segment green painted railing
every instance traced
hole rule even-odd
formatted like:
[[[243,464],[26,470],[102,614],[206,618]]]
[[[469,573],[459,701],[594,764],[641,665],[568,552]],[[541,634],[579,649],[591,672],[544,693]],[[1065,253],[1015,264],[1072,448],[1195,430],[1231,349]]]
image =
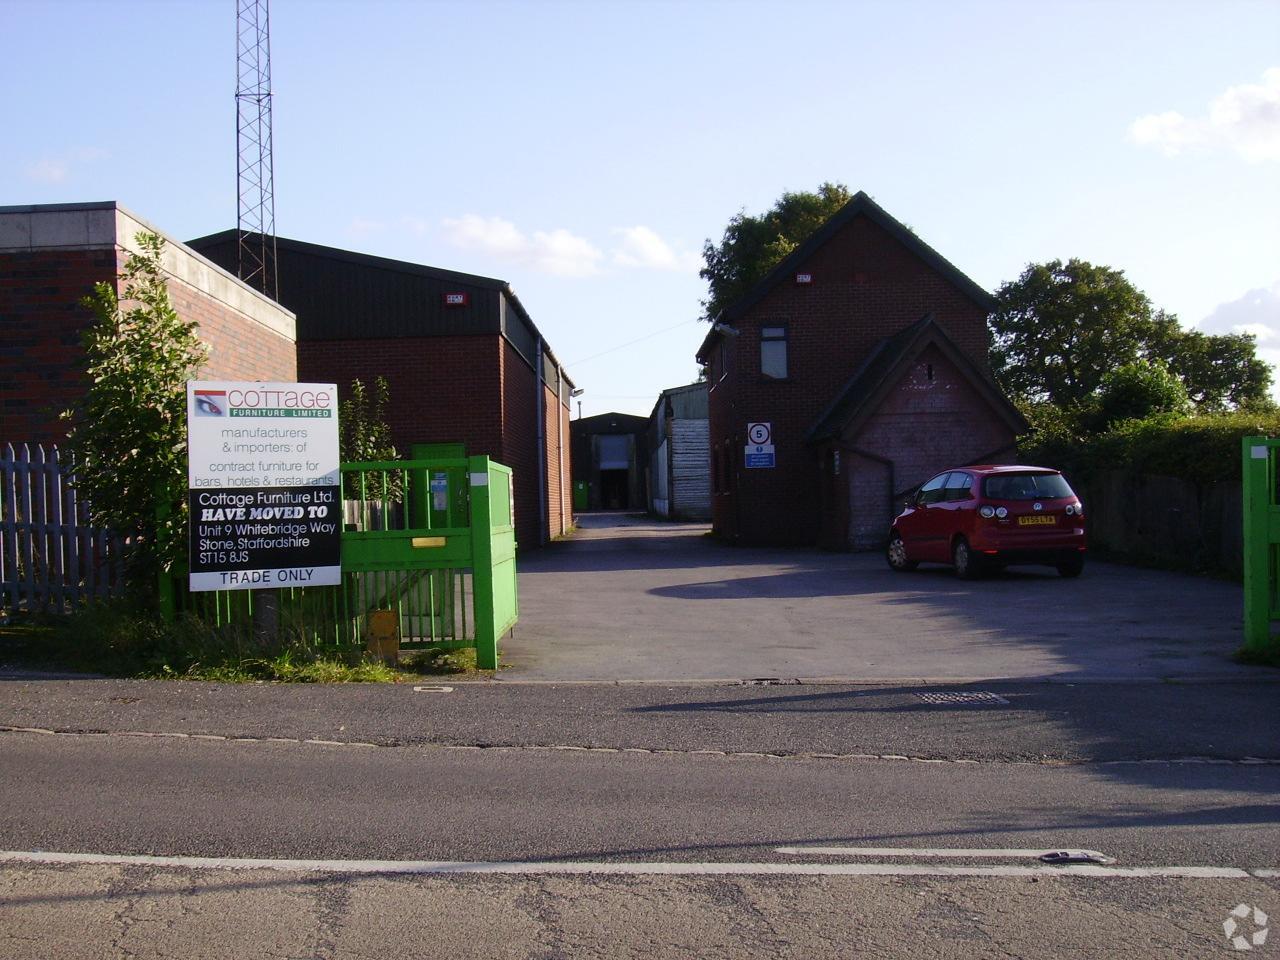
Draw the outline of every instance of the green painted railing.
[[[1280,638],[1273,633],[1273,622],[1280,618],[1280,500],[1278,496],[1277,461],[1280,450],[1280,439],[1261,437],[1244,437],[1242,441],[1244,581],[1244,651],[1250,655],[1280,655]]]
[[[482,456],[344,463],[341,468],[344,519],[341,585],[256,591],[187,592],[183,575],[162,586],[162,603],[169,616],[185,610],[216,627],[253,624],[255,632],[269,631],[271,641],[300,640],[313,647],[362,648],[369,644],[372,613],[391,611],[401,649],[475,647],[478,668],[497,669],[499,640],[514,626],[518,616],[511,469]]]

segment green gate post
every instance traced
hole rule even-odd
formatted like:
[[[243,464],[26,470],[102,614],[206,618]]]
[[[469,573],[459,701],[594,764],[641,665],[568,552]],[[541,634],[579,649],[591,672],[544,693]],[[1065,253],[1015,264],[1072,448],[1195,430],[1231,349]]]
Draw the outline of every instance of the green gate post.
[[[1276,556],[1276,543],[1280,540],[1275,491],[1275,469],[1273,463],[1280,441],[1263,437],[1244,437],[1242,442],[1243,512],[1244,653],[1254,656],[1280,652],[1271,634],[1276,577],[1273,561]]]
[[[478,669],[496,670],[498,662],[496,607],[495,609],[491,492],[489,486],[489,458],[485,456],[473,456],[468,458],[471,500],[470,504],[473,560],[472,572],[475,625],[476,664]]]

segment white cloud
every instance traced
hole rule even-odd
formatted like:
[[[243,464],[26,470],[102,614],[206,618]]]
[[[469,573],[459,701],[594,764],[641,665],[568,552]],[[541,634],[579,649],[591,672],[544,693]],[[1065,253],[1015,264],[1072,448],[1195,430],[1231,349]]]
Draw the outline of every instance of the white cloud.
[[[69,165],[65,160],[52,158],[44,158],[26,167],[26,173],[29,179],[39,182],[51,184],[65,182],[69,172]]]
[[[1187,117],[1176,111],[1145,115],[1131,123],[1128,136],[1136,143],[1156,147],[1169,157],[1189,149],[1221,147],[1232,149],[1249,162],[1280,160],[1280,66],[1264,71],[1261,84],[1241,84],[1230,88],[1211,102],[1207,115],[1200,117]]]
[[[356,216],[348,224],[347,232],[357,238],[364,238],[370,235],[383,232],[386,228],[386,224],[380,221]]]
[[[96,147],[80,147],[60,156],[46,156],[27,166],[25,172],[28,178],[37,182],[54,184],[66,181],[72,172],[73,165],[77,166],[92,163],[106,158],[110,155],[106,150]]]
[[[589,241],[566,230],[536,231],[530,236],[522,232],[511,222],[498,217],[485,218],[471,213],[455,219],[445,219],[443,223],[448,241],[463,249],[475,250],[497,258],[529,266],[538,271],[560,276],[581,277],[597,274],[604,254]]]
[[[613,251],[612,259],[615,264],[625,267],[690,272],[696,271],[702,267],[702,256],[682,251],[678,253],[652,229],[641,225],[631,227],[617,228],[613,232],[621,237],[620,243]]]

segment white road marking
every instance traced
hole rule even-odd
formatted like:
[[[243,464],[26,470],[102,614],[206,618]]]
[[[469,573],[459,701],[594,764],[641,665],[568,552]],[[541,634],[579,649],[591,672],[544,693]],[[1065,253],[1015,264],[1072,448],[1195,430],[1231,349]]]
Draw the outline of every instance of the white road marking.
[[[1068,850],[1103,857],[1107,855],[1094,851],[1077,851],[1073,848],[1063,847],[1051,847],[1035,849],[991,848],[970,849],[954,848],[892,848],[825,846],[802,846],[798,847],[779,847],[774,851],[780,854],[795,855],[854,856],[873,857],[970,858],[1000,858],[1004,859],[1037,858],[1045,854],[1059,850]]]
[[[270,870],[306,873],[389,874],[629,875],[704,876],[747,875],[805,876],[905,876],[1003,878],[1052,877],[1107,879],[1129,878],[1236,879],[1280,876],[1280,868],[1248,869],[1232,867],[1177,866],[1117,868],[1091,865],[983,867],[880,863],[635,862],[523,862],[359,860],[318,860],[182,857],[5,851],[0,853],[0,864],[92,864],[228,870]]]

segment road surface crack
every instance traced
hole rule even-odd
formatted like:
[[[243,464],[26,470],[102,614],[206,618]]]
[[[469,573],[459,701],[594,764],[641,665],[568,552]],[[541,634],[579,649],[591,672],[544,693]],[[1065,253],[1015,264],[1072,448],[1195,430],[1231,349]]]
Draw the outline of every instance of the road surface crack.
[[[596,745],[535,743],[531,744],[461,743],[389,739],[384,741],[336,740],[314,738],[245,736],[159,731],[108,731],[97,729],[51,728],[0,725],[0,734],[23,734],[65,737],[167,739],[256,744],[269,743],[368,749],[399,749],[412,748],[454,751],[526,752],[569,752],[595,754],[693,757],[699,756],[777,761],[902,762],[919,764],[1059,767],[1148,765],[1153,766],[1280,766],[1280,757],[1242,757],[1226,758],[1195,755],[1160,758],[1126,758],[1114,759],[1041,757],[1033,758],[998,758],[934,757],[893,753],[790,751],[749,751],[708,748],[626,747]]]

